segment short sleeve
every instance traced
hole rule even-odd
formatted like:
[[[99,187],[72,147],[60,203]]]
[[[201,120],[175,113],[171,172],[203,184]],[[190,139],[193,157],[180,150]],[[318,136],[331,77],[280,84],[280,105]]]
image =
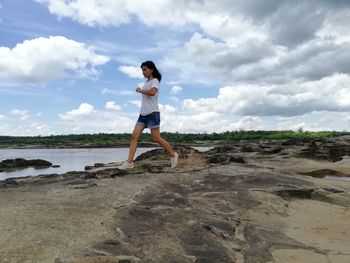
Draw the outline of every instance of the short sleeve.
[[[160,83],[158,79],[157,78],[153,78],[152,80],[151,87],[152,89],[153,87],[157,88],[158,91],[160,87]]]

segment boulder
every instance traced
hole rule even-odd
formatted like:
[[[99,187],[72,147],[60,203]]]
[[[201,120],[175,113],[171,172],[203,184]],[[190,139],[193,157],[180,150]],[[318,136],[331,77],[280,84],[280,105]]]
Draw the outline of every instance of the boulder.
[[[36,167],[48,167],[52,166],[52,163],[48,161],[40,159],[34,159],[28,160],[21,158],[17,158],[15,159],[7,159],[0,162],[0,169],[10,169],[17,168]]]

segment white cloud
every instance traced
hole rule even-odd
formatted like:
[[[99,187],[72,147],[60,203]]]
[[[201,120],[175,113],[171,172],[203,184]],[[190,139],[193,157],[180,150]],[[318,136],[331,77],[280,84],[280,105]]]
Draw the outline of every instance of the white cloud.
[[[27,110],[13,109],[11,112],[11,114],[15,116],[19,116],[22,121],[25,120],[27,120],[29,117],[28,112]]]
[[[35,0],[35,1],[48,6],[50,12],[60,17],[68,17],[80,23],[85,24],[91,26],[104,26],[113,25],[117,26],[121,24],[128,23],[130,20],[130,15],[125,8],[127,3],[127,0],[102,0],[97,2],[93,1],[89,1],[88,4],[85,0],[67,1],[45,0]]]
[[[227,119],[223,119],[219,113],[215,112],[206,112],[195,114],[191,112],[182,112],[178,111],[180,112],[175,112],[163,114],[161,113],[161,131],[178,132],[210,132],[217,131],[215,132],[222,131],[226,127],[227,127],[229,123]]]
[[[275,121],[275,125],[274,129],[279,130],[297,130],[301,128],[306,131],[321,131],[319,130],[331,131],[336,130],[341,131],[350,129],[350,123],[347,119],[348,113],[342,112],[335,112],[322,111],[318,112],[314,112],[307,114],[298,116],[288,117],[277,117]]]
[[[254,25],[253,21],[244,17],[240,15],[225,14],[225,12],[217,13],[211,13],[208,9],[206,13],[195,13],[191,15],[193,22],[197,22],[206,33],[212,36],[220,39],[224,41],[228,44],[234,47],[244,44],[248,40],[253,40],[259,42],[263,41],[267,39],[267,35],[265,31],[262,27],[260,28],[256,25]]]
[[[265,38],[265,32],[256,26],[253,20],[240,15],[240,12],[233,13],[230,11],[236,9],[237,4],[233,2],[223,1],[214,4],[210,1],[203,1],[181,2],[173,0],[165,1],[111,0],[101,0],[97,2],[91,2],[87,3],[82,0],[63,1],[49,0],[35,0],[48,7],[50,12],[60,17],[68,17],[82,24],[105,27],[110,26],[117,26],[131,22],[131,16],[135,16],[143,23],[149,26],[162,25],[170,25],[176,27],[182,27],[188,24],[198,24],[203,30],[209,34],[235,42],[248,38],[260,39]]]
[[[136,120],[138,116],[138,113],[130,113],[128,112],[116,111],[122,106],[116,105],[114,101],[111,101],[106,103],[104,110],[97,110],[93,105],[86,103],[82,103],[78,109],[75,109],[65,113],[57,115],[60,119],[58,132],[65,134],[76,133],[119,133],[132,132]]]
[[[75,127],[72,129],[73,133],[77,133],[81,131],[81,127]]]
[[[131,22],[130,17],[135,17],[148,26],[166,25],[176,29],[189,28],[194,24],[201,34],[197,33],[183,46],[170,50],[163,63],[170,70],[176,67],[180,72],[180,81],[213,84],[227,84],[241,82],[252,82],[256,81],[274,83],[288,82],[295,79],[316,80],[335,73],[350,73],[350,69],[348,65],[349,55],[350,32],[348,27],[350,10],[349,5],[344,1],[334,1],[302,0],[296,2],[284,0],[267,0],[262,3],[255,0],[211,1],[207,0],[199,1],[178,1],[172,0],[166,1],[108,0],[94,1],[87,3],[82,0],[61,1],[51,0],[36,0],[40,3],[48,7],[50,12],[61,17],[69,17],[83,24],[94,26],[117,26],[121,24]],[[137,77],[139,73],[131,66],[125,66],[122,71],[132,77]]]
[[[117,92],[118,91],[113,91],[107,88],[104,88],[101,92],[101,94],[104,94],[102,95],[107,94],[116,94]]]
[[[176,112],[176,108],[173,106],[168,104],[162,105],[164,104],[159,104],[159,108],[162,113],[164,112],[165,113],[171,113]]]
[[[117,69],[127,75],[131,78],[135,78],[140,79],[144,78],[140,68],[139,67],[131,66],[121,66]]]
[[[19,121],[12,118],[7,118],[5,123],[0,123],[0,135],[15,136],[27,136],[46,135],[55,134],[47,124],[28,121],[28,120],[20,122]]]
[[[187,99],[183,100],[183,108],[184,110],[188,110],[194,112],[205,112],[212,109],[217,109],[218,98],[201,98],[196,100],[192,99]],[[225,107],[222,111],[229,111],[229,108],[225,106],[227,105],[221,105]]]
[[[87,103],[82,103],[79,107],[78,109],[75,109],[65,113],[62,113],[58,115],[61,120],[66,121],[70,121],[74,122],[82,118],[86,117],[91,116],[96,112],[93,105],[91,105]]]
[[[176,109],[173,105],[167,104],[166,105],[160,104],[161,116],[161,131],[174,132],[222,132],[236,130],[296,130],[300,128],[311,131],[326,130],[349,130],[350,126],[350,120],[349,113],[345,112],[313,112],[308,114],[290,117],[266,116],[244,116],[240,117],[232,113],[211,111],[203,112],[198,112]],[[131,132],[135,124],[138,114],[136,111],[131,113],[110,111],[96,111],[91,115],[83,115],[71,122],[71,118],[57,122],[57,127],[52,131],[52,127],[44,123],[21,123],[21,125],[7,121],[0,126],[0,134],[5,135],[37,135],[60,134],[83,133],[116,133]]]
[[[114,101],[108,101],[107,103],[106,101],[105,109],[108,110],[115,110],[113,111],[121,110],[121,106],[116,104]]]
[[[350,111],[350,105],[349,101],[350,95],[350,76],[343,74],[336,74],[317,81],[304,82],[300,84],[294,83],[283,85],[245,85],[227,86],[220,88],[218,96],[213,98],[187,99],[183,100],[183,109],[194,112],[205,112],[209,111],[224,112],[231,112],[245,116],[269,116],[273,115],[288,116],[300,115],[316,111],[341,111],[345,112]]]
[[[227,130],[241,130],[239,129],[246,130],[257,130],[262,122],[263,122],[261,118],[256,116],[245,116],[238,121],[230,124],[228,128],[227,126]]]
[[[129,117],[130,113],[116,112],[115,109],[120,105],[116,105],[113,101],[112,103],[106,103],[106,110],[104,111],[95,110],[94,106],[87,103],[82,103],[79,108],[68,112],[63,114],[59,114],[59,118],[63,121],[60,125],[62,133],[80,133],[84,132],[89,133],[99,133],[104,132],[106,133],[131,132],[135,122],[134,118],[137,118],[137,114],[130,114],[135,115],[132,119]]]
[[[132,116],[130,118],[130,114],[117,112],[113,111],[96,111],[93,115],[89,116],[84,116],[80,118],[73,122],[67,121],[65,120],[60,124],[62,133],[99,133],[119,133],[132,132],[137,116],[137,114],[131,114]]]
[[[0,47],[0,79],[7,79],[32,83],[46,83],[55,79],[67,76],[83,78],[94,78],[99,75],[98,66],[105,64],[109,59],[108,57],[96,54],[93,49],[88,47],[83,43],[68,39],[62,36],[52,36],[48,38],[42,37],[30,40],[26,40],[22,43],[17,44],[14,48]]]
[[[104,88],[101,92],[102,95],[108,94],[119,95],[127,95],[127,96],[131,95],[135,95],[135,91],[127,90],[120,90],[122,91],[117,90],[113,90],[106,88]]]
[[[171,87],[170,94],[173,95],[177,95],[182,92],[183,88],[181,86],[175,85]]]
[[[118,112],[108,111],[106,112],[99,112],[98,117],[97,115],[98,119],[93,123],[86,123],[86,125],[92,129],[97,133],[102,131],[107,133],[111,133],[126,132],[131,133],[136,121],[138,115],[137,113],[127,114],[126,113],[122,114]]]
[[[104,27],[109,26],[118,26],[122,24],[129,23],[132,15],[137,15],[141,21],[150,25],[167,23],[184,24],[180,18],[183,18],[175,1],[159,1],[153,2],[149,1],[123,0],[101,0],[97,2],[93,1],[87,3],[83,0],[64,1],[48,0],[35,0],[35,1],[47,6],[50,12],[60,17],[68,17],[82,24],[85,24],[91,26],[100,26]]]
[[[129,100],[129,104],[130,103],[138,107],[141,107],[141,100]]]
[[[163,63],[168,69],[177,69],[180,73],[180,80],[186,82],[209,83],[219,84],[241,78],[252,78],[246,75],[244,66],[246,65],[250,68],[259,63],[266,63],[265,58],[274,57],[277,53],[279,48],[272,46],[267,42],[252,40],[248,40],[243,45],[236,46],[220,41],[215,41],[206,37],[199,33],[194,33],[191,39],[185,43],[183,47],[170,50]]]
[[[29,127],[38,131],[39,132],[43,130],[45,130],[49,127],[48,126],[44,124],[40,124],[35,122],[31,124],[30,123]]]
[[[182,132],[186,133],[191,132],[221,132],[244,129],[245,130],[297,130],[301,128],[306,131],[317,131],[324,130],[328,131],[337,130],[350,130],[350,118],[348,113],[342,112],[327,112],[325,111],[290,117],[266,116],[244,116],[240,117],[234,114],[221,113],[215,112],[204,112],[198,113],[182,111],[173,112],[161,113],[161,131],[178,132]]]
[[[253,41],[247,40],[244,45],[234,46],[221,41],[215,41],[198,33],[194,33],[191,39],[183,45],[183,47],[171,50],[164,60],[163,65],[170,70],[176,69],[179,73],[179,78],[182,82],[195,83],[201,83],[214,85],[225,83],[268,83],[275,84],[286,83],[294,81],[300,81],[317,80],[338,73],[350,74],[350,67],[348,62],[350,59],[350,42],[335,43],[332,39],[324,39],[316,38],[311,40],[304,44],[298,46],[293,49],[289,49],[282,46],[274,45],[267,41]]]
[[[325,20],[324,22],[324,26],[317,32],[317,35],[323,38],[334,38],[336,43],[350,42],[350,29],[348,25],[350,24],[350,10],[348,9],[343,9],[335,13],[331,13]]]
[[[175,111],[171,112],[161,111],[161,130],[169,132],[198,133],[209,132],[222,132],[242,129],[249,130],[255,130],[268,127],[261,117],[247,117],[237,118],[237,116],[232,115],[228,115],[212,111],[213,112],[205,112],[199,113],[180,111]]]

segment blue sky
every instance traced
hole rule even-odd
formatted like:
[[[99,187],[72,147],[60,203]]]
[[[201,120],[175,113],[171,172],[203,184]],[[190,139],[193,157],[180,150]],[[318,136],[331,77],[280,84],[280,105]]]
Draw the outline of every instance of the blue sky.
[[[323,130],[350,130],[350,32],[350,3],[346,1],[307,0],[289,1],[265,0],[197,1],[156,0],[152,1],[120,0],[85,1],[81,0],[0,0],[0,135],[38,135],[106,132],[110,133],[131,132],[139,113],[140,95],[135,92],[136,86],[143,81],[139,65],[146,60],[153,60],[163,74],[159,97],[161,108],[161,130],[173,132],[217,132],[242,129],[249,130],[282,130],[286,129]]]

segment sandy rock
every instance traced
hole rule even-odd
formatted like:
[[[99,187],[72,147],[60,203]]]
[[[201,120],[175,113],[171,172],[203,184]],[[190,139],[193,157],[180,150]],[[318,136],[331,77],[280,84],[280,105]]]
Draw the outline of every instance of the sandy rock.
[[[249,146],[249,142],[240,142],[216,148],[204,153],[199,153],[188,147],[176,146],[181,158],[177,168],[170,170],[169,159],[163,150],[157,149],[138,158],[135,169],[120,171],[115,163],[96,165],[83,172],[73,172],[22,178],[11,178],[0,182],[0,259],[7,262],[169,262],[350,262],[350,180],[345,180],[350,169],[350,159],[346,150],[350,142],[347,138],[314,141],[327,158],[316,158],[308,156],[301,158],[298,154],[309,147],[312,141],[278,142],[252,142],[251,151],[240,152],[243,145]],[[334,148],[342,159],[337,162],[327,159]],[[201,163],[195,165],[184,161],[198,154]],[[327,172],[343,176],[344,180],[328,179]],[[321,170],[324,177],[313,177]],[[223,160],[218,162],[210,162],[210,160]]]

